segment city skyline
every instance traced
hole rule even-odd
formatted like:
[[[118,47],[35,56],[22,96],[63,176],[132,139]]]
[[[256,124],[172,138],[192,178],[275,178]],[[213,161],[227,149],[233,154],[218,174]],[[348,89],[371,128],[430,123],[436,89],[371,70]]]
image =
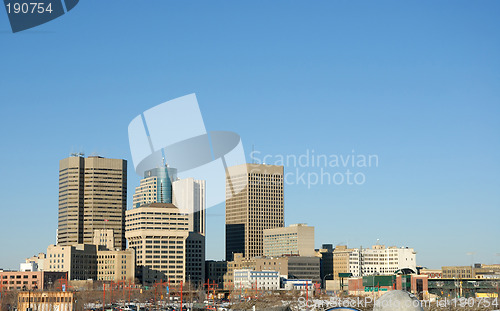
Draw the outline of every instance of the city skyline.
[[[132,204],[132,193],[141,178],[134,173],[127,138],[127,124],[141,112],[167,100],[195,92],[208,129],[234,131],[241,136],[250,163],[252,150],[275,161],[278,155],[330,155],[362,155],[377,155],[378,165],[350,167],[352,172],[364,174],[364,184],[304,184],[299,180],[285,185],[285,225],[302,222],[315,227],[316,248],[325,243],[370,247],[379,239],[383,245],[408,246],[418,251],[418,264],[430,267],[500,262],[500,228],[496,219],[500,216],[498,122],[500,96],[498,84],[500,45],[497,38],[499,2],[485,1],[478,5],[465,2],[402,4],[396,1],[366,4],[361,8],[353,3],[292,4],[288,3],[210,3],[184,4],[157,3],[156,11],[114,1],[102,3],[102,12],[83,2],[72,14],[17,36],[2,34],[4,66],[2,70],[0,100],[6,118],[0,125],[4,138],[1,156],[3,178],[0,184],[5,198],[2,210],[1,243],[5,251],[0,256],[0,268],[18,269],[18,264],[55,242],[58,207],[58,161],[77,151],[128,160],[128,209]],[[224,205],[207,208],[207,259],[224,259]],[[321,167],[286,165],[283,172],[297,175],[315,172],[321,178]],[[116,6],[119,12],[137,12],[137,20],[122,19],[120,14],[105,14]],[[329,166],[323,169],[331,176],[347,168]],[[42,62],[33,59],[30,53],[35,47]],[[143,28],[165,30],[145,34]],[[246,14],[224,14],[228,9]],[[95,17],[92,25],[87,25],[90,14]]]

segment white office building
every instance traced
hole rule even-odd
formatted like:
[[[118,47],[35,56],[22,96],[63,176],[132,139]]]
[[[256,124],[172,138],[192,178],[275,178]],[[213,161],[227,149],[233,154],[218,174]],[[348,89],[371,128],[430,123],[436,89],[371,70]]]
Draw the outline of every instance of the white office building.
[[[278,271],[256,271],[249,269],[235,269],[234,272],[234,281],[233,279],[235,289],[246,289],[269,290],[278,290],[280,287],[280,279]]]
[[[192,178],[186,178],[184,179],[177,180],[172,183],[172,190],[173,194],[172,201],[174,205],[178,208],[181,214],[187,214],[188,218],[188,225],[189,231],[205,235],[206,227],[206,217],[205,213],[206,207],[206,199],[205,180],[196,180]]]
[[[392,274],[399,270],[406,269],[410,269],[416,273],[416,253],[413,248],[392,246],[387,248],[383,245],[375,245],[370,248],[351,249],[349,256],[349,271],[354,276],[379,275]]]

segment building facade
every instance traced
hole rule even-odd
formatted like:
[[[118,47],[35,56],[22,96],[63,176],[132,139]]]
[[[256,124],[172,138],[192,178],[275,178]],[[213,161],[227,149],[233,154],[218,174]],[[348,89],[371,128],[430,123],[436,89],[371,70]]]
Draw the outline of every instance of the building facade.
[[[206,208],[206,197],[205,180],[196,180],[192,178],[185,178],[173,182],[172,186],[173,194],[173,198],[172,200],[174,205],[179,208],[180,212],[188,215],[188,221],[189,231],[205,235],[206,227],[206,216],[205,212]]]
[[[226,261],[233,261],[233,254],[241,253],[248,258],[263,256],[263,230],[284,226],[284,200],[283,177],[283,166],[252,164],[244,164],[228,167],[226,178]]]
[[[97,156],[92,156],[85,158],[81,156],[71,156],[60,161],[59,168],[59,207],[57,243],[61,245],[93,244],[95,230],[112,229],[114,234],[114,246],[121,249],[125,248],[124,223],[124,214],[126,209],[127,187],[127,161],[120,159],[108,159]]]
[[[333,244],[323,244],[321,249],[317,249],[316,252],[316,256],[320,258],[320,277],[322,281],[329,279],[332,280],[334,279],[333,266]],[[321,286],[325,287],[325,285],[323,281]]]
[[[18,297],[17,310],[25,310],[48,311],[56,310],[61,311],[71,311],[75,310],[75,293],[73,292],[50,291],[50,292],[44,291],[46,292],[22,292],[18,293]]]
[[[6,271],[0,270],[0,288],[3,290],[40,290],[51,289],[57,286],[59,280],[63,279],[67,279],[67,272],[58,272],[36,271]]]
[[[249,259],[244,257],[238,253],[234,255],[235,260],[228,263],[227,273],[224,276],[224,289],[234,289],[234,271],[237,270],[246,269],[258,271],[277,271],[280,276],[283,276],[289,279],[307,279],[317,283],[321,281],[320,274],[320,257],[291,256],[273,257],[257,257]]]
[[[222,260],[222,261],[207,260],[206,262],[205,260],[205,282],[211,284],[215,282],[220,290],[224,288],[224,275],[226,274],[227,270],[227,262]]]
[[[334,280],[340,280],[340,274],[345,274],[350,273],[350,255],[353,251],[353,249],[349,249],[346,245],[339,245],[334,248],[332,255],[333,259],[333,268]]]
[[[442,272],[443,278],[455,278],[459,279],[468,278],[475,278],[474,268],[471,266],[443,266],[442,268]]]
[[[25,263],[29,264],[33,264],[33,267],[36,267],[36,270],[30,270],[33,271],[44,271],[45,269],[46,254],[44,253],[38,253],[40,254],[27,258],[26,257]],[[20,270],[22,271],[22,267]]]
[[[126,211],[126,236],[129,242],[129,247],[135,249],[138,273],[143,284],[151,284],[157,281],[169,281],[172,283],[178,283],[185,281],[186,269],[186,260],[189,256],[186,257],[186,241],[189,235],[188,216],[180,213],[178,208],[172,204],[168,203],[150,203],[137,208]]]
[[[133,249],[121,250],[108,250],[93,244],[79,244],[71,246],[51,245],[47,248],[46,271],[60,271],[67,272],[68,280],[88,280],[115,281],[129,281],[133,282],[135,279],[135,253]]]
[[[204,282],[205,276],[205,236],[199,233],[194,232],[190,232],[186,240],[185,260],[186,264],[185,273],[185,279],[188,283],[192,283],[196,286],[202,286]]]
[[[46,271],[63,271],[68,273],[68,280],[85,280],[90,279],[97,280],[97,246],[92,244],[78,244],[73,246],[49,245],[47,249],[47,257],[45,266]]]
[[[338,273],[350,273],[354,276],[381,275],[393,274],[397,271],[403,269],[410,269],[413,273],[417,273],[416,257],[416,253],[413,248],[401,247],[386,247],[383,245],[375,245],[370,248],[349,249],[345,246],[338,247],[333,251],[334,275],[338,280]]]
[[[255,270],[256,264],[256,258],[245,258],[242,253],[235,253],[233,257],[235,259],[232,261],[227,261],[227,271],[224,275],[223,279],[224,285],[224,289],[234,289],[234,270],[241,269],[248,269]]]
[[[281,227],[270,229],[265,229],[263,232],[263,255],[267,257],[275,257],[287,255],[312,256],[316,255],[314,247],[314,227],[303,224],[293,224],[287,227]]]
[[[135,282],[135,253],[134,249],[120,250],[101,250],[97,249],[97,281],[108,281],[119,282],[117,281]]]
[[[268,290],[278,290],[280,287],[280,279],[279,275],[277,271],[256,271],[249,269],[238,269],[234,271],[234,289],[245,289]]]

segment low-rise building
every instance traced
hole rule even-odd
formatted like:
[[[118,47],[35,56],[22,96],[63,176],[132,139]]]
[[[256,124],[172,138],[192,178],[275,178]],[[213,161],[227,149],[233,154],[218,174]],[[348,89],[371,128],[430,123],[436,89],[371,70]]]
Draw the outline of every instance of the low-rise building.
[[[308,279],[288,279],[284,278],[283,280],[282,278],[282,288],[285,290],[290,290],[309,291],[311,294],[313,291],[314,282],[312,280]]]
[[[49,311],[55,310],[62,311],[71,311],[75,310],[75,294],[72,292],[50,291],[52,292],[19,292],[18,297],[17,310],[26,310]]]
[[[135,279],[135,253],[133,249],[121,250],[109,250],[101,246],[89,244],[78,244],[73,246],[51,245],[47,248],[46,271],[61,271],[68,272],[68,280],[89,280],[87,279],[106,281],[129,281],[133,282]]]
[[[333,280],[334,276],[333,269],[333,244],[323,244],[321,249],[314,250],[316,251],[316,257],[320,257],[320,277],[323,282],[322,285],[324,289],[325,286],[324,281],[328,279]]]
[[[29,258],[26,258],[25,263],[29,263],[28,264],[32,263],[34,264],[33,267],[37,267],[35,271],[44,271],[45,269],[45,263],[46,257],[45,253],[40,253],[37,255],[33,256]],[[29,266],[24,266],[27,267]]]
[[[267,229],[263,230],[263,257],[278,257],[288,255],[311,256],[315,256],[316,254],[314,248],[314,227],[303,224],[293,224],[287,227],[279,227],[271,229]]]
[[[210,282],[211,284],[215,282],[220,290],[224,288],[223,283],[224,285],[224,275],[226,274],[227,270],[227,263],[225,260],[217,261],[211,260],[209,260],[205,262],[205,281],[206,283]]]
[[[459,279],[470,278],[475,278],[474,268],[471,266],[443,266],[442,269],[442,277],[445,278],[455,278]]]
[[[250,269],[255,270],[256,263],[255,258],[245,258],[242,253],[233,253],[233,261],[227,261],[227,271],[224,275],[223,279],[224,285],[224,289],[234,289],[234,277],[233,272],[237,269]]]
[[[354,276],[381,275],[393,274],[399,270],[408,269],[415,273],[417,272],[416,259],[416,253],[413,248],[403,247],[394,247],[396,246],[386,247],[383,245],[375,245],[370,248],[348,249],[347,246],[338,246],[333,252],[333,267],[335,279],[339,279],[339,273],[350,273]]]
[[[51,289],[57,286],[60,282],[60,280],[66,280],[68,274],[65,272],[32,271],[6,271],[0,270],[0,288],[7,290],[32,290],[36,289],[38,290]]]
[[[131,248],[126,250],[97,250],[97,280],[104,281],[111,281],[115,282],[120,281],[134,282],[135,278],[135,251]]]
[[[280,279],[279,275],[277,271],[256,271],[249,269],[238,269],[234,271],[234,289],[246,289],[269,290],[278,290],[280,287]]]
[[[248,269],[258,271],[277,271],[279,275],[283,275],[289,279],[307,279],[312,280],[312,282],[318,283],[321,281],[320,274],[320,257],[291,256],[273,257],[258,257],[250,259],[243,258],[242,254],[236,253],[234,256],[235,260],[228,263],[228,267],[227,272],[224,277],[224,289],[230,289],[234,288],[234,283],[233,271],[237,269]]]

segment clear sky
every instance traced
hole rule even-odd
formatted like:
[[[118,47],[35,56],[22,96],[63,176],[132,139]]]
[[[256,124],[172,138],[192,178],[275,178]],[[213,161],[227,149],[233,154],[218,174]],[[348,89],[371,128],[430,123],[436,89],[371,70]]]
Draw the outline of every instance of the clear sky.
[[[253,148],[262,155],[302,155],[308,151],[326,155],[378,155],[378,166],[352,168],[367,178],[362,185],[308,185],[292,182],[285,187],[285,219],[287,224],[302,222],[316,227],[316,246],[327,243],[369,247],[379,239],[382,244],[416,248],[418,264],[433,268],[475,262],[500,263],[500,121],[500,1],[178,1],[84,0],[65,16],[33,29],[12,35],[5,11],[0,10],[0,33],[1,177],[0,267],[17,269],[20,262],[55,242],[58,204],[58,161],[75,151],[129,160],[129,203],[140,178],[133,172],[127,134],[127,125],[136,115],[157,104],[190,93],[196,92],[207,130],[228,130],[240,134],[248,156]],[[224,205],[208,209],[207,258],[224,258]],[[286,166],[284,172],[319,173],[321,168]],[[325,168],[329,173],[344,172],[345,168]]]

